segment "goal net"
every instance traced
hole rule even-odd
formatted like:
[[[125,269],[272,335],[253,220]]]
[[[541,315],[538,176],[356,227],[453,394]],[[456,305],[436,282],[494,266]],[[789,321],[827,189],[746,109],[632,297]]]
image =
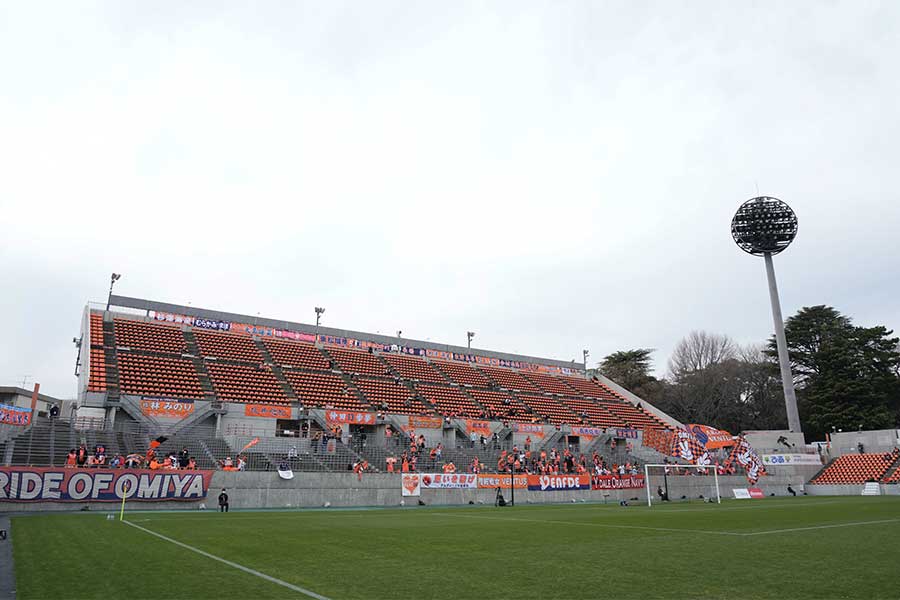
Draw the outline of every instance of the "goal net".
[[[699,467],[695,465],[667,464],[645,464],[644,469],[644,479],[648,506],[670,501],[678,501],[697,500],[710,501],[721,504],[721,500],[718,477],[715,466]]]

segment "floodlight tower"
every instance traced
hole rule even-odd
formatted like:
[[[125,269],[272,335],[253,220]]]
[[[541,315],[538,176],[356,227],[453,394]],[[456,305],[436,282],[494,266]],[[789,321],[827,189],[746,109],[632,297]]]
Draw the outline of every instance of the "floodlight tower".
[[[789,428],[792,432],[801,433],[801,428],[789,358],[772,256],[786,249],[795,238],[798,228],[798,220],[792,209],[784,202],[774,197],[760,196],[744,202],[738,209],[732,221],[731,228],[733,239],[740,248],[751,255],[764,256],[772,311]]]

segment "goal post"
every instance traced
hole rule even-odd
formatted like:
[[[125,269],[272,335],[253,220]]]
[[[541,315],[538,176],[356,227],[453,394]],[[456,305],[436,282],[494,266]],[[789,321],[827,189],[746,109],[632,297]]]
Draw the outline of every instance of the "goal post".
[[[701,477],[710,480],[709,498],[715,498],[716,504],[722,504],[717,471],[715,464],[704,467],[695,465],[671,464],[644,464],[644,478],[648,508],[653,506],[653,477],[658,481],[661,476],[665,488],[664,492],[666,500],[668,500],[668,476],[679,477],[683,475],[676,475],[674,471],[679,468],[691,473],[691,477]]]

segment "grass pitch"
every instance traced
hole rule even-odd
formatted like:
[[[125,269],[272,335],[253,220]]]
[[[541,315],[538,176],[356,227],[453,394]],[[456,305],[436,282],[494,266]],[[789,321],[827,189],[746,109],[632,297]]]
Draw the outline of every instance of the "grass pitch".
[[[327,598],[725,598],[900,598],[900,497],[806,497],[724,502],[721,506],[698,503],[623,507],[593,504],[493,507],[439,507],[373,510],[268,511],[220,513],[180,512],[132,512],[125,515],[136,527],[106,519],[106,513],[24,516],[13,519],[14,554],[18,598],[308,598],[302,592],[260,576],[267,576]],[[213,559],[210,555],[241,565],[246,571]]]

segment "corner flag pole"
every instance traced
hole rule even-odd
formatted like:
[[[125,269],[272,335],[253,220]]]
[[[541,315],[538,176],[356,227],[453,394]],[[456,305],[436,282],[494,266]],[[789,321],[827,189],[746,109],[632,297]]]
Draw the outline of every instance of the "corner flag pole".
[[[124,515],[125,501],[128,493],[129,489],[127,481],[123,487],[123,494],[120,512],[120,521],[124,521]]]

